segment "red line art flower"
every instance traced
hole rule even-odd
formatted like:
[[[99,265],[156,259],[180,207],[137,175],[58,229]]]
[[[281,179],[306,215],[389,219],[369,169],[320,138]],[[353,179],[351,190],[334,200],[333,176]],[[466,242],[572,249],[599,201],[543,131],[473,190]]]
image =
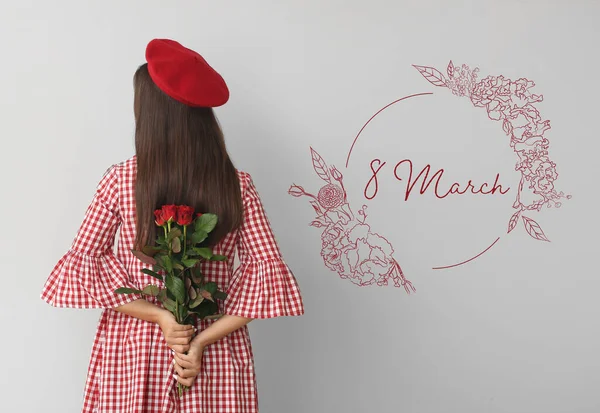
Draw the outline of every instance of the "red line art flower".
[[[373,285],[386,286],[392,282],[395,287],[403,287],[408,294],[417,291],[410,281],[406,279],[400,266],[393,256],[394,248],[386,238],[372,231],[367,222],[366,204],[355,214],[349,204],[341,172],[334,166],[329,167],[321,156],[311,147],[311,156],[315,173],[326,183],[319,190],[316,196],[306,191],[303,187],[293,184],[287,192],[294,197],[307,197],[316,214],[315,218],[309,225],[321,229],[321,253],[325,266],[331,270],[337,272],[342,279],[346,279],[361,287]]]
[[[517,211],[512,214],[508,224],[508,234],[514,229],[518,222],[522,222],[527,233],[536,240],[549,241],[538,223],[524,214],[542,210],[542,206],[560,208],[562,198],[570,199],[572,195],[566,195],[555,188],[555,183],[559,176],[556,163],[549,158],[549,147],[550,143],[545,134],[550,128],[550,121],[543,119],[535,105],[543,100],[543,96],[530,92],[536,83],[526,78],[512,80],[501,76],[488,76],[478,81],[478,68],[471,69],[468,65],[456,66],[450,61],[447,67],[447,77],[435,68],[424,66],[413,65],[431,85],[449,88],[455,96],[468,97],[475,107],[485,108],[490,119],[501,123],[503,131],[510,138],[510,146],[517,156],[515,170],[520,172],[521,176],[515,201],[512,207]]]

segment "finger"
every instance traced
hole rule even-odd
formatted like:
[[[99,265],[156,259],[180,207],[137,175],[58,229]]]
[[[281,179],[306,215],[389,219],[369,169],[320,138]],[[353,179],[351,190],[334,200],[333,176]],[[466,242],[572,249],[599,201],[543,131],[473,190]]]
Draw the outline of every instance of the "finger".
[[[174,370],[176,374],[177,375],[181,377],[183,375],[184,369],[180,365],[176,364],[174,366]]]
[[[194,378],[198,375],[198,371],[197,371],[193,369],[183,369],[181,374],[179,374],[180,377],[185,378]]]
[[[170,347],[173,348],[171,349],[177,353],[181,353],[179,354],[185,353],[189,350],[190,346],[188,345],[174,345]]]
[[[193,378],[197,376],[198,372],[197,370],[191,369],[185,369],[182,367],[176,364],[174,369],[177,375],[178,376],[185,379],[189,378]]]
[[[178,382],[188,387],[191,387],[193,384],[195,380],[195,378],[183,378],[178,376],[177,379]]]
[[[168,338],[167,339],[167,343],[170,345],[186,345],[190,343],[190,342],[189,338],[174,338],[170,337]]]
[[[174,337],[178,338],[185,337],[191,337],[195,334],[193,329],[189,329],[187,330],[174,330],[165,335],[170,337]]]
[[[177,364],[178,365],[184,368],[188,369],[193,367],[193,365],[191,362],[184,360],[180,357],[178,353],[174,353],[174,358]]]
[[[179,358],[183,361],[187,363],[193,363],[194,361],[192,356],[188,354],[185,354],[181,352],[176,352]]]
[[[192,330],[193,332],[194,326],[188,324],[184,325],[176,323],[172,327],[173,330],[178,331],[183,331]]]
[[[202,351],[200,355],[196,347],[192,348],[192,342],[190,342],[190,351],[185,352],[179,356],[188,361],[193,362],[198,359],[202,359],[203,355]]]
[[[174,353],[173,355],[173,359],[178,366],[185,369],[190,369],[194,367],[193,363],[183,360],[178,356],[177,357],[177,353]]]

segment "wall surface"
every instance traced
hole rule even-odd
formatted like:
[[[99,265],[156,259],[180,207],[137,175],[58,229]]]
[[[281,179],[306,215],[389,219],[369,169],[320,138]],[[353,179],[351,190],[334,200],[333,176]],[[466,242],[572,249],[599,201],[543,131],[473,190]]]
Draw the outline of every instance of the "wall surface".
[[[38,299],[41,288],[56,261],[69,247],[100,177],[108,166],[133,155],[132,73],[144,60],[145,44],[154,37],[170,37],[202,53],[230,84],[231,102],[217,110],[235,166],[252,173],[285,256],[300,282],[306,306],[305,317],[252,322],[251,326],[262,412],[493,413],[595,413],[600,411],[599,307],[600,273],[597,267],[599,244],[597,134],[599,84],[597,80],[600,3],[596,1],[338,1],[131,1],[19,0],[0,3],[0,133],[3,149],[0,255],[4,277],[0,316],[2,329],[0,390],[3,412],[79,412],[98,311],[55,310]]]

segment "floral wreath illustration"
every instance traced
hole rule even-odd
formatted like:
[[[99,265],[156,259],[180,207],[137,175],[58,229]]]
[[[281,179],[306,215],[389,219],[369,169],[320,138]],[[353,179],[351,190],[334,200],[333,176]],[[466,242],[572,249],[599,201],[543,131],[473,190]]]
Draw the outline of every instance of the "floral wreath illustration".
[[[471,69],[466,65],[455,67],[451,60],[446,69],[447,77],[433,67],[413,65],[425,79],[435,86],[449,88],[455,96],[468,97],[475,107],[485,108],[490,120],[501,122],[503,130],[510,140],[509,144],[517,156],[515,168],[521,175],[512,214],[508,221],[507,233],[512,232],[521,221],[526,232],[536,240],[550,242],[538,222],[526,215],[541,211],[543,206],[561,208],[561,199],[572,197],[556,190],[555,183],[558,178],[557,165],[549,157],[549,141],[544,135],[550,128],[550,120],[544,120],[535,105],[543,100],[543,96],[530,92],[536,83],[524,77],[514,81],[503,76],[488,76],[478,81],[478,68]],[[322,243],[321,255],[326,266],[339,274],[341,278],[347,279],[360,286],[376,285],[387,286],[391,277],[396,287],[403,286],[407,293],[416,292],[411,282],[406,279],[399,264],[393,256],[394,249],[387,239],[372,231],[367,222],[366,204],[355,215],[348,203],[342,175],[334,166],[328,167],[322,157],[311,147],[312,162],[315,172],[326,184],[319,189],[317,196],[307,192],[300,186],[293,184],[287,193],[296,197],[308,196],[317,216],[309,225],[322,229],[321,239]],[[354,140],[353,147],[361,132],[375,116],[388,107],[404,99],[402,98],[387,105],[373,116],[363,127]],[[477,256],[456,265],[460,265],[473,260],[488,251],[499,239]]]

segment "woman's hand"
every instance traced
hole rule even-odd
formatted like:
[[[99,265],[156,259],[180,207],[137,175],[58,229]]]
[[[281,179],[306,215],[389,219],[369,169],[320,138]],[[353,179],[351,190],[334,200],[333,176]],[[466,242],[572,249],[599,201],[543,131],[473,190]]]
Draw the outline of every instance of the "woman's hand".
[[[160,326],[168,346],[170,348],[177,353],[186,353],[190,348],[190,342],[194,334],[194,327],[190,325],[184,325],[177,323],[177,322],[173,314],[166,310],[163,310],[158,318],[157,324]]]
[[[174,355],[175,363],[175,370],[177,374],[177,381],[182,384],[191,387],[200,371],[202,362],[202,358],[205,347],[214,343],[236,330],[249,323],[253,319],[229,315],[225,315],[202,331],[190,342],[188,353],[184,355],[185,351],[176,351]]]
[[[195,339],[190,343],[189,351],[186,355],[180,352],[175,352],[174,356],[175,362],[175,366],[174,366],[177,376],[177,381],[182,384],[188,387],[192,386],[201,370],[202,360],[204,349],[204,345],[199,340]]]

